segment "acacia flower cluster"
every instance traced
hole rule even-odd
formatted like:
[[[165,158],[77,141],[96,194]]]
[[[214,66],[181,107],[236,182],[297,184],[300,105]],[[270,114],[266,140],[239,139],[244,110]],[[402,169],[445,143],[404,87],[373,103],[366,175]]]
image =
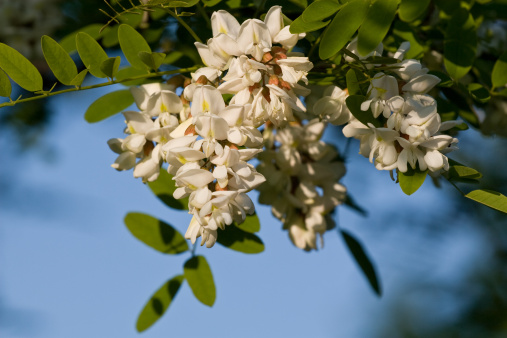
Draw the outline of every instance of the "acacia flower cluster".
[[[374,163],[376,168],[380,170],[396,170],[407,173],[408,167],[437,174],[442,170],[448,171],[449,167],[448,159],[445,154],[456,149],[457,139],[443,133],[461,123],[457,121],[448,121],[442,122],[440,116],[437,112],[437,101],[427,93],[440,82],[439,78],[428,73],[428,69],[423,67],[418,60],[411,59],[403,60],[404,55],[410,46],[408,42],[404,42],[393,57],[401,61],[394,66],[391,74],[380,72],[374,75],[370,82],[367,99],[361,104],[361,111],[370,112],[378,122],[377,126],[371,123],[365,124],[352,116],[345,103],[348,93],[337,87],[329,88],[325,96],[315,103],[313,112],[335,124],[347,124],[343,129],[344,136],[360,139],[360,153]]]
[[[194,243],[198,237],[202,237],[201,245],[213,246],[217,239],[217,230],[235,222],[240,225],[245,219],[246,215],[255,213],[254,205],[246,193],[259,186],[266,179],[248,161],[262,151],[263,137],[257,128],[267,122],[280,127],[295,120],[293,112],[304,112],[305,108],[299,97],[310,92],[297,82],[307,83],[306,75],[313,66],[305,56],[288,52],[302,36],[289,33],[289,26],[284,27],[281,6],[274,6],[269,10],[264,21],[250,19],[240,25],[232,15],[224,11],[215,12],[212,17],[213,36],[206,44],[194,43],[207,67],[199,68],[185,84],[181,97],[175,94],[176,86],[167,84],[148,84],[131,90],[140,111],[128,111],[123,113],[127,124],[125,131],[128,135],[125,139],[112,139],[108,142],[112,150],[120,154],[112,166],[119,171],[134,168],[134,176],[142,178],[144,182],[156,180],[163,163],[168,163],[168,171],[173,177],[177,188],[173,195],[178,199],[189,197],[189,213],[193,216],[185,236]],[[223,94],[234,94],[227,105],[224,100]]]
[[[290,238],[296,247],[308,251],[317,248],[317,237],[321,237],[321,246],[323,243],[322,236],[326,230],[332,229],[335,225],[331,215],[336,206],[343,203],[346,197],[346,188],[337,181],[346,173],[344,164],[335,148],[321,140],[326,124],[318,119],[313,119],[304,125],[294,123],[283,129],[277,130],[275,136],[270,130],[267,134],[266,150],[258,156],[261,162],[257,168],[267,179],[266,183],[259,187],[260,192],[259,201],[264,204],[272,205],[272,214],[282,221],[284,229],[288,230]]]

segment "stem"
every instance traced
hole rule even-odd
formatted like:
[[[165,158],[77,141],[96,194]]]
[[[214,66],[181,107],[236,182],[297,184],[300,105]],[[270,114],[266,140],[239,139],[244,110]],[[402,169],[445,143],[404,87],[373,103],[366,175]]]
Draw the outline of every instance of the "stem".
[[[178,21],[192,36],[197,42],[202,43],[202,40],[201,40],[190,26],[174,12],[170,10],[166,9],[166,11]]]
[[[197,2],[197,8],[201,15],[203,17],[207,24],[208,28],[211,28],[211,23],[210,19],[208,15],[204,9],[199,2],[198,4]]]
[[[23,99],[17,99],[17,100],[0,104],[0,108],[8,106],[13,106],[18,103],[32,101],[64,93],[71,92],[93,89],[108,86],[114,84],[118,84],[130,81],[149,78],[158,77],[163,75],[167,75],[181,73],[186,73],[191,72],[199,68],[199,66],[193,66],[193,67],[161,72],[145,74],[125,79],[119,81],[115,80],[104,83],[89,86],[72,88],[44,94]]]
[[[452,185],[464,196],[466,195],[455,183],[450,180],[451,179],[446,178],[447,181]]]
[[[192,258],[193,257],[195,256],[195,252],[197,247],[197,240],[193,245],[191,253]]]
[[[322,38],[323,33],[321,33],[311,48],[307,56],[310,59],[314,52],[317,46],[320,42],[320,41]]]

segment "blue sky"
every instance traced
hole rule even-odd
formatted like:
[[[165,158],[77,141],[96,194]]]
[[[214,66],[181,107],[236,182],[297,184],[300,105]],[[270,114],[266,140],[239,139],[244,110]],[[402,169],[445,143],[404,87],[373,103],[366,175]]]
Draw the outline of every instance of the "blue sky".
[[[257,207],[262,226],[260,235],[267,249],[260,255],[246,255],[228,250],[218,245],[211,249],[198,248],[198,254],[205,255],[212,269],[217,289],[217,300],[212,309],[198,303],[185,283],[167,313],[151,329],[140,335],[134,330],[137,315],[153,292],[167,280],[180,273],[188,255],[172,256],[160,254],[132,237],[123,224],[123,217],[130,211],[144,212],[167,221],[184,233],[190,218],[185,212],[169,210],[130,172],[119,173],[110,167],[115,158],[105,142],[111,137],[122,137],[123,118],[120,114],[98,124],[89,125],[82,118],[88,105],[106,92],[99,90],[76,93],[52,99],[49,108],[55,111],[54,120],[41,141],[55,155],[50,161],[35,150],[21,154],[9,142],[9,133],[0,136],[4,149],[0,155],[0,334],[3,338],[14,337],[183,337],[361,337],[378,335],[378,329],[394,315],[391,309],[402,298],[415,299],[411,309],[430,309],[435,317],[428,320],[442,320],[459,315],[460,303],[452,299],[430,304],[421,303],[421,298],[429,299],[425,293],[412,294],[414,285],[438,283],[460,283],[469,272],[487,261],[488,255],[483,234],[468,225],[464,217],[450,220],[446,216],[451,207],[449,195],[456,193],[446,184],[441,192],[428,181],[415,195],[408,197],[391,181],[387,172],[379,172],[357,153],[357,144],[353,143],[349,155],[348,172],[343,181],[358,202],[369,210],[369,217],[364,218],[343,207],[337,212],[339,225],[355,234],[365,244],[380,273],[384,295],[379,299],[372,292],[335,231],[325,234],[325,247],[317,252],[307,253],[294,248],[267,206]],[[474,137],[460,141],[461,149],[474,144]],[[329,132],[328,139],[337,139],[339,147],[343,148],[343,139]]]

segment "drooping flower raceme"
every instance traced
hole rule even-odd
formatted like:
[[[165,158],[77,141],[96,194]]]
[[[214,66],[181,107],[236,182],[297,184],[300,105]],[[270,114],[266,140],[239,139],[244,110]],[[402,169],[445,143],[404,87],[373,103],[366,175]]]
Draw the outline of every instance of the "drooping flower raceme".
[[[213,38],[208,40],[206,45],[195,43],[206,67],[198,69],[187,82],[181,98],[173,92],[176,88],[163,84],[148,84],[131,90],[140,112],[125,112],[127,127],[125,131],[128,135],[125,139],[113,139],[109,141],[111,149],[120,154],[112,167],[121,170],[134,169],[134,176],[141,177],[146,182],[156,180],[163,162],[169,163],[168,172],[173,175],[177,188],[174,194],[175,198],[189,197],[189,212],[193,217],[185,236],[195,242],[197,237],[202,237],[201,243],[211,247],[216,241],[218,228],[222,229],[233,222],[242,223],[247,215],[254,213],[254,205],[246,193],[263,183],[265,179],[248,161],[261,151],[263,139],[257,127],[269,120],[278,125],[294,120],[292,110],[303,112],[305,108],[298,96],[309,92],[297,83],[306,81],[306,75],[313,65],[305,57],[287,53],[303,35],[294,35],[283,25],[281,7],[275,6],[268,12],[265,21],[250,19],[240,25],[233,16],[224,11],[215,12],[212,17]],[[227,106],[222,94],[235,94]],[[226,70],[226,75],[220,78]]]
[[[349,94],[336,87],[329,88],[324,97],[315,103],[313,112],[335,124],[346,124],[342,131],[346,137],[354,137],[360,140],[360,153],[374,163],[376,168],[380,170],[397,170],[404,173],[410,168],[423,171],[428,170],[432,173],[437,174],[442,170],[446,171],[449,167],[448,159],[445,154],[456,149],[457,139],[444,133],[448,130],[459,124],[459,120],[442,122],[440,116],[437,112],[437,101],[427,93],[440,82],[439,78],[428,73],[428,69],[423,67],[418,60],[409,59],[399,62],[393,69],[391,75],[381,72],[374,75],[368,89],[368,96],[361,106],[362,111],[371,112],[372,116],[379,121],[377,125],[370,123],[364,124],[352,116],[343,102]],[[405,41],[393,57],[402,60],[404,55],[409,48],[409,44]]]

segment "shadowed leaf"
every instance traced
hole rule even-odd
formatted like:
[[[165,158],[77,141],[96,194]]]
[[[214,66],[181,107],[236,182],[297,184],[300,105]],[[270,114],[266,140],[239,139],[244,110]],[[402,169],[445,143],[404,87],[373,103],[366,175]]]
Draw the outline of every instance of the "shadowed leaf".
[[[342,236],[349,250],[352,254],[355,260],[364,274],[368,281],[370,285],[378,296],[381,296],[382,292],[378,277],[374,267],[370,259],[364,249],[361,243],[349,233],[345,230],[341,230]]]
[[[177,254],[188,251],[188,244],[182,235],[170,225],[151,216],[140,213],[128,213],[124,220],[127,227],[132,234],[138,239],[147,245],[160,252],[168,254]]]
[[[154,181],[147,184],[154,194],[165,204],[171,208],[181,210],[188,210],[188,197],[179,200],[174,198],[173,194],[176,189],[175,182],[172,175],[168,174],[166,170],[160,170],[159,177]]]
[[[259,237],[254,234],[242,230],[236,226],[228,226],[224,230],[219,232],[217,238],[217,243],[218,243],[232,250],[248,254],[256,254],[264,251],[264,245],[262,241]]]
[[[208,264],[204,257],[199,255],[200,256],[195,256],[186,261],[184,265],[184,275],[195,297],[202,303],[210,307],[214,304],[216,297],[215,285],[213,279],[212,273]]]
[[[144,307],[138,317],[136,324],[136,328],[138,332],[142,332],[151,327],[166,311],[179,290],[180,287],[184,280],[184,276],[179,275],[166,282],[162,287],[153,294]]]

